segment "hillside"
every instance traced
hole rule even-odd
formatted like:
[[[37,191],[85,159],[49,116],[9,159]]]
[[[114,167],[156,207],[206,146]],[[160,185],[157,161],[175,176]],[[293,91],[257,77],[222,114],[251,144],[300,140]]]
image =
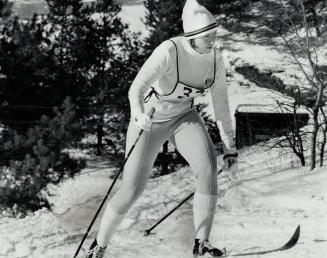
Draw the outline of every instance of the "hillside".
[[[291,250],[263,256],[278,258],[323,258],[327,251],[327,225],[324,220],[327,209],[327,168],[322,168],[309,173],[306,168],[292,168],[293,161],[285,156],[280,156],[279,152],[268,152],[256,146],[240,152],[240,172],[234,176],[224,171],[219,177],[219,200],[211,240],[219,246],[224,247],[230,252],[257,251],[279,247],[286,242],[300,223],[302,231],[298,245]],[[109,178],[112,170],[97,162],[74,179],[70,179],[58,186],[50,188],[53,211],[41,210],[23,219],[4,218],[0,220],[1,242],[0,257],[14,258],[29,257],[57,258],[72,257],[93,215],[111,182]],[[176,173],[150,180],[145,193],[131,210],[119,229],[113,241],[112,246],[106,257],[139,258],[187,258],[191,256],[193,236],[192,215],[192,201],[185,204],[152,232],[156,234],[145,237],[142,233],[153,224],[193,190],[193,174],[187,167]],[[99,221],[97,221],[81,252],[85,252],[95,234]],[[91,173],[96,167],[99,171]]]
[[[22,18],[27,18],[31,17],[34,13],[47,13],[48,9],[47,4],[45,0],[13,0],[14,6],[14,13]],[[142,0],[120,0],[123,6],[129,6],[140,5],[142,4]],[[83,2],[91,2],[95,0],[93,0],[86,0]]]

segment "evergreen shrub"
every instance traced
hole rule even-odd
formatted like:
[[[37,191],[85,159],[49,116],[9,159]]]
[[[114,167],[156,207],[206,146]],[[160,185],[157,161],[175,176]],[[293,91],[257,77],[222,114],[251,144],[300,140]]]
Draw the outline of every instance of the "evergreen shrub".
[[[2,161],[0,168],[0,210],[11,210],[13,216],[19,213],[24,214],[28,211],[34,211],[43,207],[51,208],[49,204],[42,192],[49,183],[57,184],[65,178],[72,177],[83,168],[87,164],[84,158],[73,159],[66,153],[61,152],[63,149],[69,147],[74,140],[78,139],[80,126],[78,121],[76,121],[74,107],[69,97],[67,97],[60,108],[56,107],[53,110],[55,114],[53,118],[43,115],[39,121],[24,134],[19,134],[12,130],[5,130],[0,140],[1,144],[0,149],[0,157]]]

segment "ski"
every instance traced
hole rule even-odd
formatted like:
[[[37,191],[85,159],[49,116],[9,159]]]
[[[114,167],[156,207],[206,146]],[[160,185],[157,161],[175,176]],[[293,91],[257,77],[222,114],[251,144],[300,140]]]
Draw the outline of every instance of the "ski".
[[[297,228],[295,231],[292,236],[286,244],[278,248],[274,249],[267,250],[261,251],[249,252],[232,254],[227,254],[224,256],[222,257],[241,256],[260,255],[268,254],[276,252],[283,251],[290,249],[296,245],[299,239],[300,235],[300,226],[299,224]]]

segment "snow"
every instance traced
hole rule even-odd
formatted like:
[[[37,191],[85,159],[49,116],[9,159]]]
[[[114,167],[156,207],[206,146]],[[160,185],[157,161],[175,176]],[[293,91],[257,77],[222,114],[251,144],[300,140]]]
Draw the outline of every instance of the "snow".
[[[242,112],[254,112],[258,111],[263,112],[286,113],[290,111],[280,107],[278,103],[288,103],[290,104],[294,101],[289,97],[287,97],[277,92],[270,89],[260,87],[251,82],[242,75],[235,71],[234,56],[229,54],[231,53],[227,50],[224,50],[222,54],[223,54],[226,66],[226,70],[230,73],[230,77],[228,80],[228,90],[230,109],[233,115],[241,106]],[[195,104],[202,103],[210,103],[210,93],[195,100]],[[213,117],[213,105],[208,105],[204,110]],[[299,107],[298,110],[299,113],[307,113],[307,111],[304,107]],[[236,117],[232,116],[233,126],[235,130],[235,118]]]
[[[297,226],[301,225],[301,234],[299,242],[293,249],[278,253],[265,255],[265,257],[292,258],[323,258],[327,251],[327,225],[326,221],[327,207],[327,167],[309,171],[307,167],[301,168],[291,155],[282,155],[276,150],[267,151],[262,147],[256,146],[240,151],[239,173],[233,175],[226,171],[219,175],[219,198],[215,220],[211,236],[211,241],[221,247],[225,247],[229,252],[248,251],[255,251],[278,247],[287,241]],[[71,257],[75,251],[112,181],[113,168],[109,168],[106,162],[95,161],[79,175],[56,186],[49,187],[50,200],[53,204],[53,211],[41,210],[22,219],[4,218],[0,219],[1,242],[0,257]],[[164,258],[190,257],[193,243],[192,200],[186,203],[157,227],[150,236],[145,237],[143,233],[193,191],[194,179],[191,169],[186,167],[175,173],[150,180],[144,193],[130,211],[118,229],[106,257]],[[99,218],[94,225],[81,251],[81,255],[85,252],[96,233],[99,223]],[[119,188],[120,180],[114,190]]]
[[[307,80],[302,72],[299,72],[299,66],[295,61],[289,50],[285,45],[281,38],[272,38],[269,43],[262,43],[259,39],[255,38],[255,34],[249,35],[245,33],[238,33],[232,34],[228,31],[222,28],[219,28],[218,33],[218,41],[221,37],[223,42],[218,42],[217,45],[224,49],[226,59],[231,60],[234,65],[240,65],[245,63],[251,65],[253,65],[261,71],[266,71],[268,70],[272,72],[274,76],[278,77],[287,82],[288,85],[292,85],[304,89],[312,87],[307,81]],[[317,60],[312,60],[319,65],[327,65],[327,58],[326,43],[317,49],[316,47],[316,52],[313,58],[317,57]],[[298,58],[303,65],[303,69],[309,74],[312,74],[310,65],[305,58]]]
[[[240,150],[239,165],[239,172],[234,175],[225,170],[218,176],[219,196],[216,215],[211,236],[212,243],[230,252],[257,251],[279,247],[287,241],[298,225],[302,225],[299,243],[293,248],[287,251],[264,255],[265,258],[326,258],[327,248],[327,166],[311,171],[306,167],[301,168],[299,162],[293,155],[275,150],[268,150],[258,145]],[[13,258],[23,257],[40,258],[61,258],[73,256],[83,236],[111,183],[114,170],[107,161],[93,159],[80,174],[57,185],[49,186],[49,199],[53,206],[52,212],[44,208],[23,218],[0,218],[0,257]],[[192,257],[191,253],[194,239],[194,231],[192,219],[192,200],[188,201],[156,228],[147,238],[143,233],[194,190],[194,177],[190,168],[186,167],[176,173],[149,180],[145,192],[128,213],[126,218],[119,227],[106,256],[112,258],[183,258]],[[235,34],[221,43],[226,47],[223,52],[228,68],[232,75],[229,84],[232,112],[241,104],[276,105],[276,99],[284,98],[279,94],[256,86],[234,71],[234,63],[237,58],[259,66],[263,69],[280,67],[284,62],[285,53],[270,46],[263,46],[244,40],[245,36],[241,34]],[[95,235],[99,225],[99,218],[95,223],[78,257],[82,258]],[[137,18],[127,15],[136,30],[145,31]],[[69,151],[76,156],[80,157],[87,154],[77,151]],[[134,7],[125,5],[122,11],[131,12]],[[113,192],[119,188],[120,180],[118,180]]]
[[[142,20],[144,18],[146,9],[144,5],[140,4],[141,5],[123,5],[120,14],[119,14],[123,21],[123,22],[128,24],[129,25],[129,29],[133,32],[141,32],[142,36],[142,37],[146,37],[148,34],[148,32]]]
[[[145,14],[145,6],[141,3],[140,3],[136,5],[122,5],[122,9],[119,15],[125,23],[129,24],[129,29],[133,32],[141,32],[143,38],[148,35],[148,33],[142,20]],[[36,8],[38,12],[47,13],[48,11],[47,5],[45,0],[9,0],[14,3],[14,12],[19,15],[25,17],[30,17],[34,12]],[[97,0],[83,0],[84,3],[89,3],[94,2]]]

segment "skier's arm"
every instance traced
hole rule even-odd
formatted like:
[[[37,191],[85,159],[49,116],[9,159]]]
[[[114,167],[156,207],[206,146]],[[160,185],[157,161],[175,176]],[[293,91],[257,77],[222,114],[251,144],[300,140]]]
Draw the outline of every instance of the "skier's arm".
[[[210,91],[212,104],[217,125],[219,129],[222,140],[224,142],[225,148],[230,150],[233,149],[235,150],[234,131],[232,126],[232,122],[227,91],[226,72],[225,66],[221,54],[217,58],[217,64],[216,77],[215,82]]]
[[[171,48],[171,42],[165,41],[155,49],[151,55],[143,65],[133,82],[130,88],[128,93],[131,111],[131,115],[134,117],[144,114],[144,96],[150,86],[162,76],[167,73],[171,65],[172,59],[170,55],[169,49]]]

